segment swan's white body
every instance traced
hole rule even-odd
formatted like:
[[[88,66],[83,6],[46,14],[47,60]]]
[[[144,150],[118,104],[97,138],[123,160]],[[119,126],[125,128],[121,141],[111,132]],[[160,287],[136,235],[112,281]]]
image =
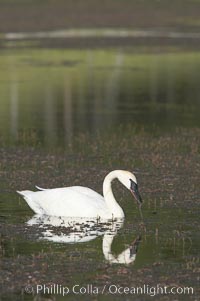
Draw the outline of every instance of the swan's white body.
[[[22,195],[32,210],[37,214],[43,215],[42,214],[54,216],[83,217],[100,218],[109,219],[114,217],[117,218],[124,218],[124,213],[122,209],[116,201],[112,192],[111,183],[116,177],[126,188],[130,189],[130,179],[136,183],[137,183],[135,176],[131,173],[127,171],[120,170],[116,170],[109,173],[105,178],[103,184],[103,193],[104,197],[96,192],[87,187],[77,186],[68,187],[64,188],[46,189],[37,188],[43,190],[35,192],[26,190],[27,191],[16,191]]]

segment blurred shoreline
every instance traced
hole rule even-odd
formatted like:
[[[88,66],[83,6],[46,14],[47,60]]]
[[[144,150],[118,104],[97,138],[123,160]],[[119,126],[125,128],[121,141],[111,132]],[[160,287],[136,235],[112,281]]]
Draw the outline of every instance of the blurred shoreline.
[[[90,28],[92,29],[84,28],[80,29],[74,29],[50,31],[28,32],[11,32],[0,34],[0,48],[41,47],[54,48],[73,48],[71,47],[86,48],[124,46],[145,46],[149,47],[154,46],[159,46],[160,51],[162,47],[170,47],[170,46],[184,49],[199,49],[200,43],[200,33],[196,32],[184,32],[168,30],[136,30],[120,28],[116,29],[110,28]]]

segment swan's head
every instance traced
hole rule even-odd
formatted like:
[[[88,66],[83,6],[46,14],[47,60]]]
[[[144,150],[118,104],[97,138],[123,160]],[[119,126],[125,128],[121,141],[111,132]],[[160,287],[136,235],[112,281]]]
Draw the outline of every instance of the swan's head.
[[[140,204],[140,207],[142,203],[142,199],[139,192],[138,187],[137,180],[134,174],[128,171],[120,171],[119,175],[118,176],[119,181],[128,189],[129,189],[136,200],[139,206]]]

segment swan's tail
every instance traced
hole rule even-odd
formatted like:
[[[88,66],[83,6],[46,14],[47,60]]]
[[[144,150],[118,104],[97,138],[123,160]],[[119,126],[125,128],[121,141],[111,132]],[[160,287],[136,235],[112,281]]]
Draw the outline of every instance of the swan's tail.
[[[16,192],[24,197],[26,197],[31,193],[33,192],[29,190],[25,190],[23,191],[16,191]]]
[[[36,214],[44,214],[43,210],[40,204],[37,200],[35,200],[33,196],[34,194],[34,192],[29,190],[25,190],[23,191],[15,191],[19,194],[22,195],[29,206]]]
[[[42,191],[48,190],[49,189],[45,189],[40,187],[36,185],[35,187],[39,190]]]

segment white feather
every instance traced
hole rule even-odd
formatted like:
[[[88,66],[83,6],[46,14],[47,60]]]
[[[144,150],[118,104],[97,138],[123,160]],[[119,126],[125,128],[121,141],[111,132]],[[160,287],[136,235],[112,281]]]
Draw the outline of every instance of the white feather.
[[[16,191],[21,195],[22,195],[30,207],[35,213],[56,216],[90,217],[113,218],[113,217],[120,218],[124,218],[124,213],[122,209],[116,201],[113,195],[111,187],[111,183],[113,179],[117,178],[126,188],[130,189],[130,179],[136,182],[136,179],[134,175],[127,171],[117,170],[111,172],[105,177],[103,185],[103,193],[104,197],[98,193],[86,187],[78,186],[67,187],[63,188],[45,189],[36,186],[40,191],[35,192],[26,190],[24,191]]]

